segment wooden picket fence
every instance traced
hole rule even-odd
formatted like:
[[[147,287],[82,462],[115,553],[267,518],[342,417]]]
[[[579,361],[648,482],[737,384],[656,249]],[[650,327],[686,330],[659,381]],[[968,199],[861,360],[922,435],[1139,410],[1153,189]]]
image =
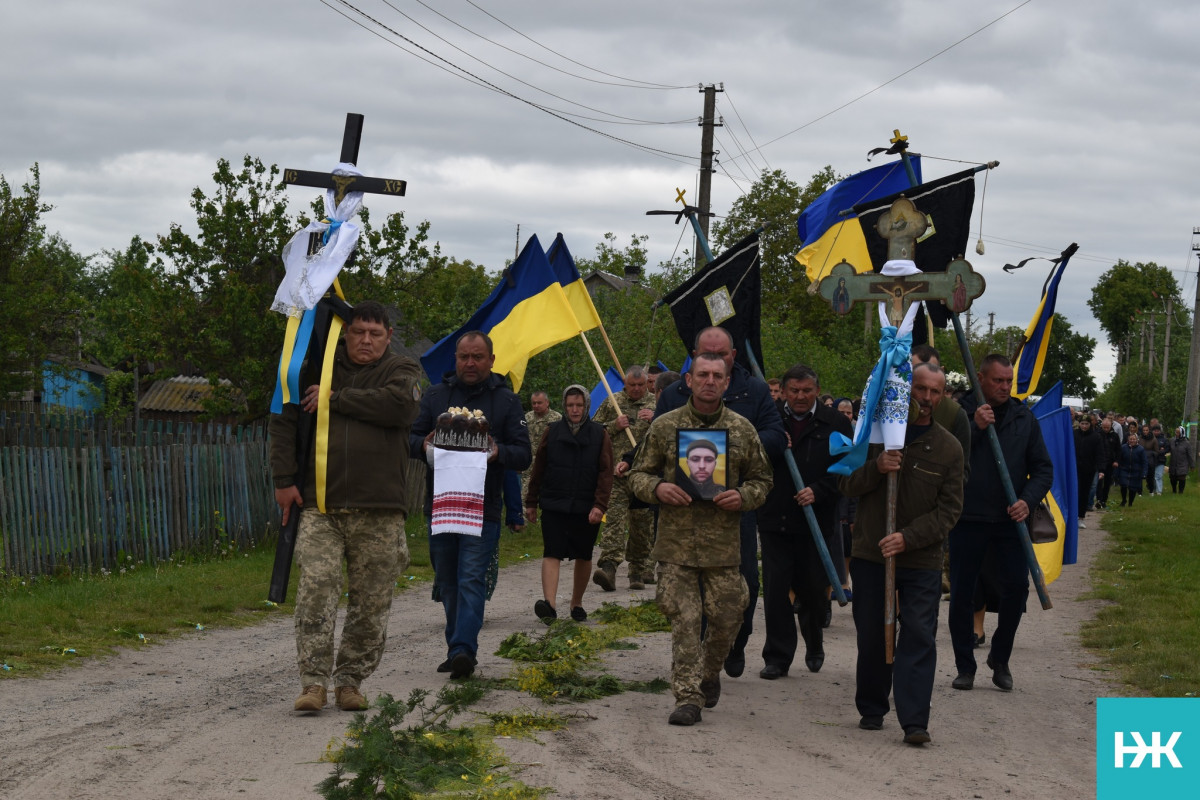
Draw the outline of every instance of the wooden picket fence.
[[[68,569],[89,571],[117,568],[130,560],[151,563],[190,551],[207,551],[227,545],[248,546],[277,529],[279,512],[274,503],[266,439],[253,439],[246,442],[99,447],[0,447],[0,572],[19,575],[50,574]]]

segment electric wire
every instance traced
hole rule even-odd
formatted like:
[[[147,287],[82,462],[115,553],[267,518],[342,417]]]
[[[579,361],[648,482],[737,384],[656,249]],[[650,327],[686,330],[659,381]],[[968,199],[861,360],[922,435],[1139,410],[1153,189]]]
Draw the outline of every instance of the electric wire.
[[[582,124],[564,114],[513,93],[457,65],[404,35],[358,8],[346,0],[318,0],[335,11],[341,12],[331,4],[335,2],[345,7],[384,30],[451,68],[441,67],[446,71],[469,82],[528,105],[562,121],[610,140],[658,157],[693,166],[698,160],[697,156],[673,152],[641,144]],[[405,48],[381,35],[375,34],[404,52],[415,55]],[[365,29],[363,25],[344,14],[340,14]]]
[[[574,106],[633,124],[656,125],[679,124],[691,119],[670,121],[647,120],[623,116],[574,101],[530,83],[487,62],[455,44],[420,22],[399,8],[390,0],[383,0],[384,4],[411,23],[461,54],[487,68],[528,88]]]
[[[854,104],[906,76],[977,35],[1031,2],[1033,0],[1025,0],[1018,5],[934,54],[888,80],[798,127],[768,141],[757,147],[759,150],[807,128]]]
[[[471,0],[466,0],[467,3],[508,29],[540,48],[571,63],[602,75],[631,83],[644,84],[646,88],[666,90],[685,89],[693,88],[692,84],[678,86],[653,83],[624,77],[603,71],[580,62],[554,50],[528,36],[516,28],[487,11]]]
[[[728,101],[730,106],[739,122],[745,131],[750,141],[754,146],[754,151],[763,162],[768,170],[770,169],[770,163],[765,155],[761,150],[733,101],[732,97],[727,87],[724,94],[724,99]]]

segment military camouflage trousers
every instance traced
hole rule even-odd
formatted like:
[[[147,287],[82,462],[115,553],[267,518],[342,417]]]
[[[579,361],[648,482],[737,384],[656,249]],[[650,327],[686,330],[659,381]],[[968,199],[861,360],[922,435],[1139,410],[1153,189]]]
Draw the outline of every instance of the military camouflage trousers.
[[[628,561],[630,574],[653,575],[655,564],[650,556],[654,541],[654,527],[653,510],[649,508],[629,509],[629,501],[633,497],[627,477],[614,478],[611,496],[599,542],[601,550],[597,563],[610,563],[617,567],[624,561]]]
[[[749,590],[738,565],[702,568],[661,562],[656,601],[672,625],[672,662],[671,685],[677,706],[692,704],[703,707],[706,699],[700,689],[701,680],[718,676],[742,622],[743,612],[749,601]],[[701,616],[706,616],[708,621],[705,638],[701,640]]]
[[[396,578],[410,563],[404,528],[405,515],[402,511],[366,509],[331,510],[328,514],[303,509],[298,524],[296,555],[300,570],[295,607],[295,627],[298,664],[302,686],[317,684],[327,687],[332,676],[334,686],[357,686],[378,667],[385,644],[389,614]],[[339,600],[342,593],[342,558],[348,566],[348,605],[334,665],[334,636]]]

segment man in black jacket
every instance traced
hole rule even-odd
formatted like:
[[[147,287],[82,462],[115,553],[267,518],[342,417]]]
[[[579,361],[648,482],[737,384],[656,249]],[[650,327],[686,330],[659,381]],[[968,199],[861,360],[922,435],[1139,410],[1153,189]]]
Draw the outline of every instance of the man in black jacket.
[[[430,556],[435,573],[434,588],[445,609],[448,657],[437,669],[455,679],[469,676],[474,670],[486,598],[486,576],[500,533],[502,508],[501,495],[505,470],[523,470],[531,464],[531,452],[522,406],[501,375],[491,372],[495,359],[490,338],[480,331],[465,332],[456,343],[456,370],[444,376],[443,382],[430,387],[421,399],[419,413],[410,433],[410,450],[414,458],[424,458],[431,444],[437,417],[452,406],[480,411],[489,423],[489,452],[484,487],[483,527],[481,536],[445,532],[430,536]],[[429,470],[425,511],[428,521],[432,512],[433,472]]]
[[[1016,522],[1027,521],[1032,508],[1041,502],[1053,482],[1053,467],[1037,420],[1026,406],[1011,397],[1013,367],[1004,355],[992,354],[984,358],[978,376],[986,403],[977,406],[974,396],[965,398],[962,405],[973,421],[970,476],[966,484],[962,516],[950,534],[950,564],[951,592],[949,624],[958,674],[951,685],[957,689],[972,689],[976,667],[974,654],[973,601],[975,587],[987,549],[991,547],[1000,596],[997,626],[986,662],[993,671],[993,683],[1002,690],[1011,690],[1013,684],[1008,662],[1028,594],[1028,569]],[[1017,501],[1009,506],[988,439],[987,428],[994,424]]]
[[[839,495],[837,477],[827,471],[838,459],[830,455],[829,438],[834,431],[849,437],[854,433],[847,417],[816,401],[820,392],[818,376],[810,367],[797,364],[782,376],[782,400],[779,410],[805,489],[797,494],[782,453],[770,455],[776,479],[766,502],[758,513],[762,552],[766,633],[760,677],[771,680],[787,675],[797,647],[797,630],[789,591],[795,591],[800,630],[806,645],[805,663],[811,672],[820,671],[824,658],[822,626],[829,583],[804,514],[804,506],[811,506],[835,563],[844,563],[836,511]]]

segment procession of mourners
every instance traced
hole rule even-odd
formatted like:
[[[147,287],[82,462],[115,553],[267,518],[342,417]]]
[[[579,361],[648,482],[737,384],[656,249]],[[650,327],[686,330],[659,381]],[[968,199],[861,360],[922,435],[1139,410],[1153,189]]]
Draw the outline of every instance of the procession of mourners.
[[[654,600],[670,624],[670,726],[694,726],[722,701],[722,679],[766,680],[784,697],[799,654],[807,671],[818,674],[832,657],[853,666],[854,688],[845,690],[863,732],[884,730],[892,711],[903,742],[917,747],[933,740],[939,620],[944,603],[953,670],[943,689],[975,691],[981,661],[995,690],[1010,692],[1029,668],[1015,642],[1034,587],[1042,608],[1052,607],[1035,546],[1065,535],[1064,513],[1082,529],[1086,515],[1162,494],[1164,473],[1173,492],[1183,492],[1194,460],[1186,431],[1112,412],[1068,411],[1065,436],[1074,451],[1072,464],[1052,459],[1040,409],[1030,406],[1026,356],[988,353],[975,365],[959,332],[968,381],[951,386],[933,339],[934,317],[955,321],[983,291],[983,279],[960,257],[939,271],[922,271],[914,257],[927,220],[906,197],[881,211],[876,228],[888,258],[880,271],[862,271],[843,261],[813,286],[840,315],[864,305],[882,329],[877,362],[854,386],[833,385],[804,363],[782,365],[768,381],[759,367],[756,334],[736,312],[715,325],[710,293],[690,328],[675,318],[690,358],[679,374],[650,363],[621,368],[617,387],[576,374],[566,386],[527,386],[528,412],[518,395],[528,358],[503,320],[451,333],[418,362],[394,353],[389,312],[376,301],[343,306],[344,335],[326,364],[271,421],[273,483],[285,517],[300,515],[295,551],[300,571],[295,617],[300,714],[320,713],[332,687],[337,709],[358,712],[370,706],[361,686],[381,662],[395,581],[409,562],[404,522],[422,508],[436,600],[444,617],[445,657],[423,667],[465,681],[506,633],[481,631],[497,581],[503,491],[522,475],[519,503],[525,523],[539,525],[542,539],[540,582],[529,610],[530,625],[590,624],[588,609],[625,582],[629,599]],[[847,603],[841,624],[854,624],[855,654],[827,652],[823,632]],[[348,599],[340,641],[334,635],[344,580]],[[1051,490],[1068,472],[1076,481],[1069,494]],[[757,640],[754,622],[761,593],[763,610]],[[317,436],[300,435],[313,418]],[[720,713],[739,714],[727,698]],[[572,562],[561,588],[562,562]]]

